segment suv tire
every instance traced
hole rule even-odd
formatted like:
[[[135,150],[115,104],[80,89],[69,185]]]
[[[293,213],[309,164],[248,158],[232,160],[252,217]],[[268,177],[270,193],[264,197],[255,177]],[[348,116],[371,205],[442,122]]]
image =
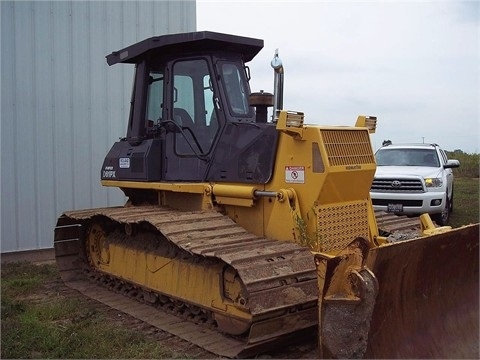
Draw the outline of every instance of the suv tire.
[[[433,216],[433,220],[437,223],[438,226],[445,226],[447,225],[449,220],[452,207],[452,203],[448,197],[448,195],[447,194],[446,201],[446,202],[442,211],[442,212]]]

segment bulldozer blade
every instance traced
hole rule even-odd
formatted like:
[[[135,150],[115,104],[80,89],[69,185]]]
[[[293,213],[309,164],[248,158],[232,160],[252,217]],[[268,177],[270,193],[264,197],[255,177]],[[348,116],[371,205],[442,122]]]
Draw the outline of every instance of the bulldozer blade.
[[[479,224],[474,224],[438,234],[373,248],[369,252],[366,265],[376,276],[378,283],[378,293],[370,325],[365,358],[479,358]]]
[[[375,276],[364,264],[369,252],[370,244],[366,239],[359,237],[352,242],[334,257],[319,253],[315,254],[315,262],[317,270],[317,277],[320,294],[318,305],[319,339],[318,345],[320,358],[362,358],[366,351],[370,322],[375,305],[375,301],[378,293],[378,283]]]

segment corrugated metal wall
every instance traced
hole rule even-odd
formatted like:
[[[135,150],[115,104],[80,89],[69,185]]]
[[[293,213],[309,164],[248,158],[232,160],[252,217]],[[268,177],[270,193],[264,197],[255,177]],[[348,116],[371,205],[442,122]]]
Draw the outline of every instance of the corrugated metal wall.
[[[171,1],[1,1],[1,252],[47,248],[53,247],[53,230],[58,216],[65,210],[117,205],[125,202],[121,190],[103,188],[100,184],[100,170],[103,159],[112,144],[125,133],[133,74],[133,66],[120,64],[110,67],[106,64],[105,55],[150,36],[196,30],[196,5],[195,1]]]

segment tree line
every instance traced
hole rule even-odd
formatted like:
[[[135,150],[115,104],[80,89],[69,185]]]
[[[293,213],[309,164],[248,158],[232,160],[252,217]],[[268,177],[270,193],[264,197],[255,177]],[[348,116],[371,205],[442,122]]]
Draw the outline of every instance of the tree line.
[[[445,151],[449,159],[457,159],[460,163],[460,167],[453,169],[454,175],[460,177],[479,178],[479,174],[480,154],[467,154],[461,150],[457,149],[453,151]]]

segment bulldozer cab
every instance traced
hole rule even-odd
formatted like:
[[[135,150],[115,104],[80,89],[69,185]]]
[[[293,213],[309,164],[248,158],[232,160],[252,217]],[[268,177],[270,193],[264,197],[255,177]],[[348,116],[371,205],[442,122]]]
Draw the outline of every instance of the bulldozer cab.
[[[175,181],[224,181],[265,183],[271,178],[277,139],[275,124],[269,123],[264,119],[258,123],[254,107],[250,106],[249,69],[244,65],[254,57],[263,46],[263,41],[254,39],[208,32],[169,35],[148,39],[107,56],[107,62],[111,65],[118,63],[134,63],[136,68],[127,133],[125,138],[115,144],[105,160],[102,170],[102,180]],[[260,154],[260,158],[253,162],[250,153]],[[242,168],[244,172],[238,173],[237,168]]]

